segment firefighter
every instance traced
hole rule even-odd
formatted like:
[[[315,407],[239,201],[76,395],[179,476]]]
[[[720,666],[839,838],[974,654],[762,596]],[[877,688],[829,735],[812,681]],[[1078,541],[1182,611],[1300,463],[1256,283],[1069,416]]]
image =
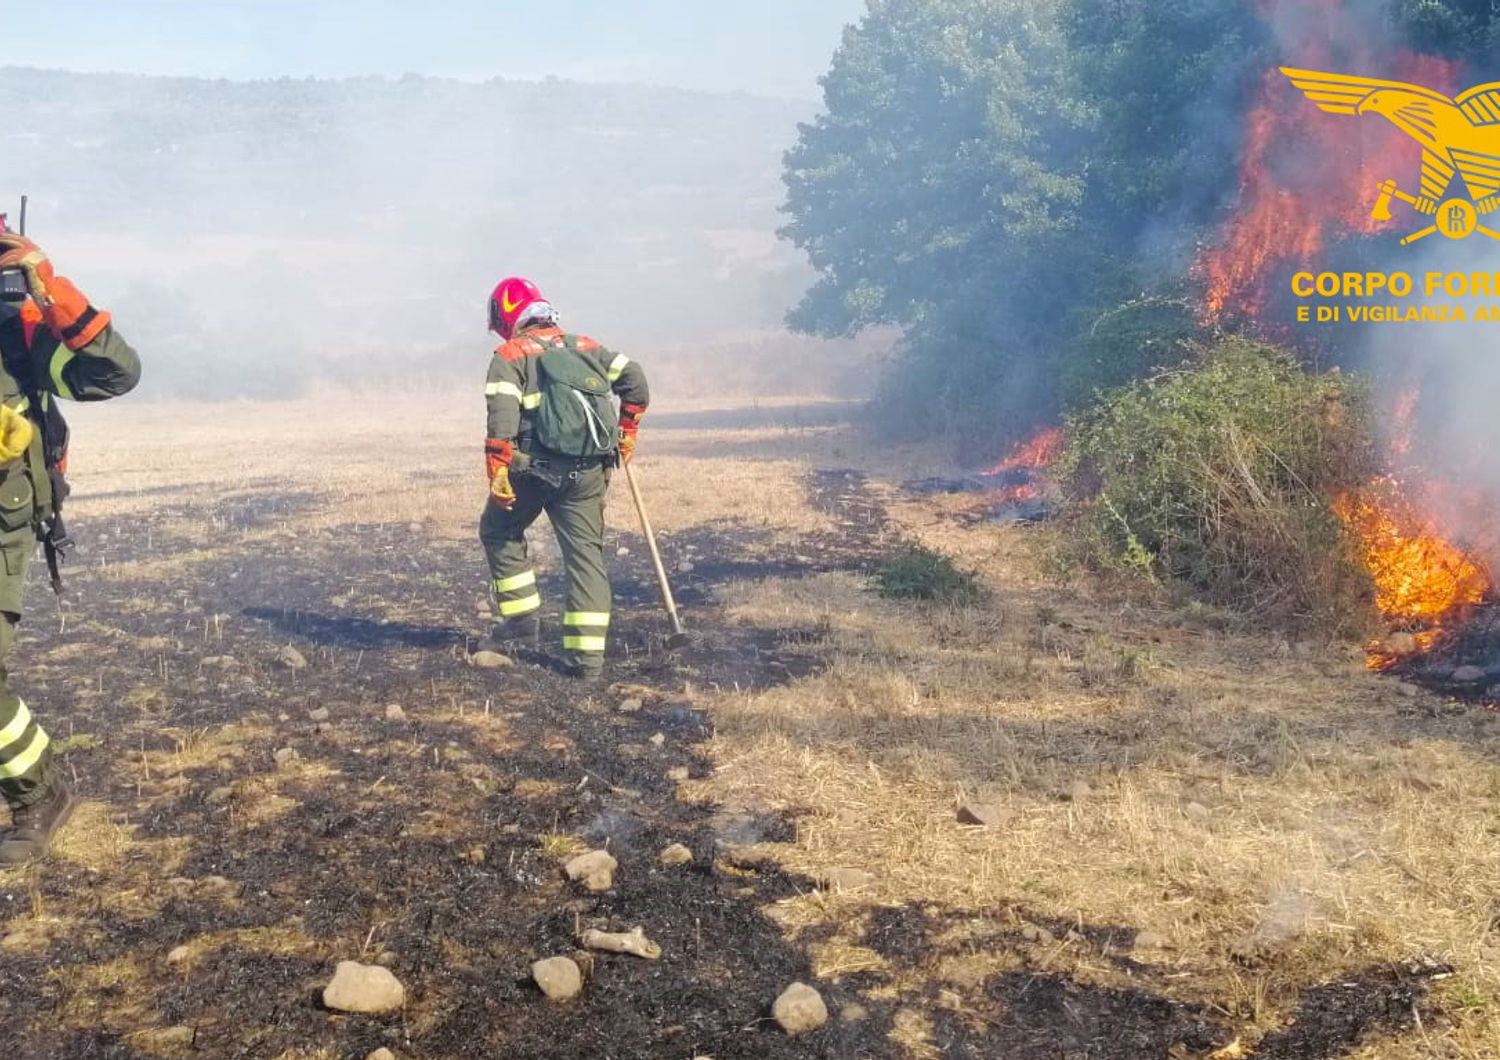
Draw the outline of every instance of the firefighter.
[[[74,807],[74,797],[53,756],[48,735],[10,684],[5,665],[21,617],[25,573],[40,539],[56,576],[56,550],[67,545],[59,516],[65,491],[66,429],[55,398],[94,402],[125,394],[137,384],[141,370],[137,354],[112,327],[110,314],[95,308],[71,282],[55,273],[46,255],[31,240],[6,230],[0,217],[0,274],[17,281],[12,301],[0,302],[0,563],[0,791],[11,811],[12,828],[0,833],[0,870],[24,865],[44,856]]]
[[[567,586],[562,645],[570,674],[589,681],[603,673],[612,598],[604,551],[604,516],[607,487],[614,467],[633,458],[641,418],[650,402],[647,381],[640,365],[584,336],[565,333],[558,325],[558,313],[531,281],[511,277],[495,288],[489,303],[489,324],[504,341],[491,359],[486,388],[488,423],[486,458],[491,492],[480,525],[498,620],[486,642],[496,647],[539,644],[541,599],[528,553],[525,532],[544,510],[550,518],[565,563]]]

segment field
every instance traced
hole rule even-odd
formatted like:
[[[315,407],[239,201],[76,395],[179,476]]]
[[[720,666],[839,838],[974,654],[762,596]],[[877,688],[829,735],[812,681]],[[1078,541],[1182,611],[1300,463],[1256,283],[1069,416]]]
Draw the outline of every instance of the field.
[[[974,523],[963,499],[907,497],[899,482],[945,468],[934,454],[879,446],[829,407],[663,409],[649,417],[639,466],[695,638],[672,654],[624,488],[610,502],[619,602],[611,688],[585,693],[535,659],[498,671],[469,667],[466,647],[484,628],[484,570],[474,530],[484,490],[474,397],[347,397],[320,402],[187,406],[123,401],[76,415],[74,531],[81,544],[60,610],[35,572],[25,633],[11,665],[16,684],[54,734],[85,801],[49,863],[0,880],[0,1041],[23,1058],[360,1058],[383,1045],[403,1058],[528,1057],[1296,1058],[1500,1058],[1500,726],[1494,714],[1370,674],[1349,645],[1279,641],[1211,610],[1175,608],[1054,573],[1046,528]],[[985,597],[962,605],[886,599],[867,575],[910,543],[943,550],[978,575]],[[528,979],[532,960],[577,952],[582,929],[639,927],[664,948],[662,960],[597,956],[581,998],[549,1005]],[[405,1010],[388,1018],[336,1015],[318,1000],[337,961],[385,963],[407,987]],[[768,1018],[770,1002],[795,979],[818,986],[833,1016],[824,1030],[791,1040]],[[621,862],[614,889],[592,896],[567,884],[560,867],[574,853],[605,845]],[[559,574],[549,541],[539,560],[555,638]],[[657,854],[676,841],[694,851],[691,865],[664,867]],[[996,816],[989,828],[959,823],[965,803]]]

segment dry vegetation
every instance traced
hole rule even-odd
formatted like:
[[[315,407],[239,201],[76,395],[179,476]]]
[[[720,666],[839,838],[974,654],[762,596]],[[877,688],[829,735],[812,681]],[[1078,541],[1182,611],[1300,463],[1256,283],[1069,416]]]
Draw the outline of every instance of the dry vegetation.
[[[905,500],[893,483],[935,466],[930,453],[878,454],[813,406],[779,428],[754,411],[662,410],[644,439],[642,471],[667,548],[702,641],[684,660],[656,660],[648,636],[659,629],[623,489],[611,498],[612,547],[623,543],[620,674],[647,703],[638,721],[527,667],[488,676],[462,666],[462,633],[479,631],[483,580],[473,528],[483,494],[473,405],[433,398],[290,406],[107,406],[78,416],[74,521],[87,548],[73,571],[80,599],[58,619],[37,585],[14,671],[60,738],[88,799],[51,865],[0,883],[0,1027],[40,1056],[353,1056],[385,1043],[407,1056],[550,1056],[613,1025],[618,1056],[1500,1057],[1500,861],[1494,856],[1500,749],[1495,717],[1369,674],[1343,646],[1275,641],[1217,615],[1166,610],[1047,576],[1045,530],[967,524],[953,516],[970,499]],[[520,984],[529,960],[565,949],[579,917],[626,928],[643,921],[669,954],[659,969],[614,963],[595,973],[580,1009],[550,1011]],[[989,597],[964,608],[881,599],[860,570],[901,539],[940,549],[979,573]],[[414,997],[396,1021],[328,1019],[312,999],[335,959],[388,960]],[[776,985],[806,975],[825,991],[836,1020],[820,1037],[791,1043],[757,1022]],[[558,862],[604,840],[622,859],[621,893],[582,901],[557,881]],[[675,878],[655,866],[656,850],[678,838],[696,850],[701,871]],[[959,803],[995,802],[1008,820],[989,830],[958,825]],[[691,688],[711,739],[689,739],[672,704]],[[819,468],[861,470],[833,499],[816,489]],[[286,674],[270,661],[289,642],[307,652],[309,670]],[[870,873],[851,887],[817,885],[838,868]],[[383,721],[386,702],[404,703],[410,723]],[[1455,973],[1422,992],[1429,971],[1450,963]],[[300,755],[277,769],[270,753],[285,745]],[[693,780],[665,783],[668,766],[689,767]],[[315,707],[332,709],[327,728],[306,722]]]

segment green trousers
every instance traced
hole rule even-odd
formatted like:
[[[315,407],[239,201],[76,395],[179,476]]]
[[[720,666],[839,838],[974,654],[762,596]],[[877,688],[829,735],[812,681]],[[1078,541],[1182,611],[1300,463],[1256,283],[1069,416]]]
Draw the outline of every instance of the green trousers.
[[[496,611],[502,620],[520,618],[540,610],[542,603],[524,535],[543,511],[548,515],[561,550],[567,578],[567,596],[563,624],[563,650],[574,664],[589,671],[602,668],[606,648],[612,597],[604,550],[604,511],[610,473],[598,460],[581,464],[572,459],[535,457],[531,469],[511,478],[517,501],[509,511],[490,501],[481,519],[480,534],[489,565]]]
[[[29,524],[13,529],[0,529],[0,601],[0,794],[12,808],[24,806],[43,796],[51,777],[53,761],[49,738],[34,719],[25,703],[9,688],[7,660],[15,641],[21,614],[26,568],[36,547],[35,536]]]

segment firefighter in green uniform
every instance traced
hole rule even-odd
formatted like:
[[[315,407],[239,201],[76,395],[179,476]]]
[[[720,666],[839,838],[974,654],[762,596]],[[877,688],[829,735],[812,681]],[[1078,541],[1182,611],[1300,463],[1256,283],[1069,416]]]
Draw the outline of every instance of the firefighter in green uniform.
[[[0,302],[0,557],[0,759],[0,792],[10,808],[13,828],[0,832],[0,869],[18,867],[43,856],[73,808],[74,797],[53,757],[48,737],[20,697],[10,687],[5,665],[21,616],[26,569],[40,539],[56,578],[56,552],[67,545],[59,513],[65,492],[66,427],[54,399],[100,401],[128,392],[137,384],[141,370],[136,353],[112,327],[109,313],[94,308],[70,281],[55,274],[47,257],[31,240],[6,230],[0,217],[0,276],[6,295]]]
[[[486,389],[488,413],[487,468],[492,485],[479,530],[490,568],[493,597],[499,620],[487,641],[492,646],[539,643],[541,599],[526,543],[525,532],[543,511],[548,514],[563,556],[568,584],[562,642],[570,674],[596,680],[603,672],[612,600],[604,549],[604,510],[609,477],[619,461],[632,460],[640,422],[650,398],[641,366],[587,338],[560,330],[556,312],[531,282],[515,278],[502,281],[490,299],[490,327],[505,340],[491,360]],[[619,398],[618,416],[612,398]]]

